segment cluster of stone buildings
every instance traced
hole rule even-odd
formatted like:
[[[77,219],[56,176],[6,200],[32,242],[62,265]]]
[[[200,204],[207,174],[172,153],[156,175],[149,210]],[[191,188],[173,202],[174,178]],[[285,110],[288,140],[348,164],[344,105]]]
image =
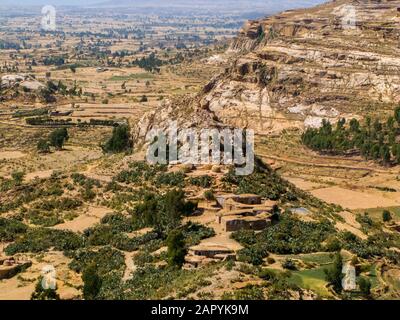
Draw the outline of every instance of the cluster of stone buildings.
[[[216,197],[217,203],[222,209],[216,213],[216,222],[222,226],[222,230],[226,232],[232,232],[242,230],[250,230],[259,231],[264,229],[273,224],[272,223],[276,202],[270,201],[263,202],[260,196],[249,194],[242,195],[221,195]]]
[[[216,227],[221,230],[223,234],[227,234],[225,238],[229,238],[228,233],[241,230],[247,230],[260,231],[272,225],[276,214],[277,209],[276,202],[267,200],[266,202],[260,196],[252,194],[244,194],[240,195],[228,194],[216,196],[216,207],[212,211],[215,215],[215,219]],[[236,259],[236,250],[230,246],[223,243],[217,243],[205,242],[201,244],[190,248],[186,260],[187,264],[193,267],[197,267],[208,262],[213,261],[232,259]]]

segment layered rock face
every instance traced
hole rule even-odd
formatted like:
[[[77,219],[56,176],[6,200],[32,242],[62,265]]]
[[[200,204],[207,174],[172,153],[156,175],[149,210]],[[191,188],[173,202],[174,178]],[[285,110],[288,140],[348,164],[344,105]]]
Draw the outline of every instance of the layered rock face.
[[[225,72],[212,79],[197,96],[167,103],[154,113],[145,116],[135,129],[135,137],[140,138],[152,126],[165,126],[168,121],[176,120],[181,127],[199,126],[208,127],[225,125],[229,126],[251,128],[262,134],[281,130],[286,127],[318,126],[324,117],[334,121],[340,117],[362,116],[382,106],[389,108],[400,101],[400,1],[360,1],[337,0],[309,9],[289,11],[260,20],[247,22],[227,52],[231,61]]]

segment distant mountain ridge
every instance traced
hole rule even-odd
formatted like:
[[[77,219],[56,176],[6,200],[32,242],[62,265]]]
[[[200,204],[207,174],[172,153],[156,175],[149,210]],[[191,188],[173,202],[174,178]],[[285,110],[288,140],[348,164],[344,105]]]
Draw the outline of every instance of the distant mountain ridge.
[[[130,7],[134,6],[145,7],[166,7],[164,6],[173,7],[203,7],[207,8],[223,6],[245,7],[250,9],[251,6],[258,7],[269,8],[270,11],[279,11],[286,10],[290,8],[309,7],[326,1],[322,0],[284,0],[279,2],[272,0],[255,0],[251,1],[243,0],[198,0],[194,1],[188,0],[174,0],[170,1],[160,0],[150,0],[146,1],[136,0],[109,0],[107,1],[101,2],[97,5],[104,6],[125,6]]]

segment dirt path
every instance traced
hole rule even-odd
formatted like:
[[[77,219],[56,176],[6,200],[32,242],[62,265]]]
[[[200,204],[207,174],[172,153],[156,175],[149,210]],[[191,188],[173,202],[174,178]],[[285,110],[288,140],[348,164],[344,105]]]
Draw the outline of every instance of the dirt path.
[[[136,251],[134,252],[125,252],[125,261],[126,267],[124,275],[122,279],[124,281],[125,281],[129,280],[134,272],[136,271],[137,267],[134,262],[133,260],[134,256],[139,252]]]

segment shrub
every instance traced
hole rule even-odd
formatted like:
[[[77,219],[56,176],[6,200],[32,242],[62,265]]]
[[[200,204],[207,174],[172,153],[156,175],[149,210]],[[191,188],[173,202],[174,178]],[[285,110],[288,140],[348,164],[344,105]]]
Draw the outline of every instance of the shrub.
[[[382,218],[384,222],[388,222],[392,220],[392,216],[390,212],[388,210],[384,210],[382,213]]]
[[[184,263],[185,259],[186,251],[183,233],[181,231],[177,230],[172,230],[168,235],[167,241],[168,251],[168,262],[169,266],[181,268]]]
[[[191,246],[199,244],[201,240],[212,237],[216,234],[215,233],[214,229],[204,226],[200,224],[189,222],[182,227],[182,232],[187,246]]]
[[[251,231],[239,231],[232,234],[233,238],[248,248],[253,246],[257,247],[256,251],[263,253],[270,252],[280,254],[288,254],[309,253],[321,251],[323,248],[321,244],[332,234],[336,232],[331,223],[326,220],[322,222],[304,222],[293,216],[287,214],[283,214],[279,223],[272,226],[256,234]]]
[[[69,267],[74,271],[80,273],[89,268],[89,266],[94,265],[96,266],[96,273],[102,278],[106,275],[115,272],[122,276],[126,266],[125,263],[125,258],[123,254],[119,251],[108,246],[105,246],[99,249],[83,248],[77,250],[71,251],[66,252],[66,255],[73,259],[69,265]]]
[[[116,127],[113,129],[112,135],[108,140],[102,147],[104,152],[111,153],[118,153],[126,151],[132,147],[132,142],[130,136],[130,131],[129,126],[125,125],[121,125]]]
[[[359,287],[362,294],[367,297],[370,296],[371,292],[371,282],[368,278],[364,277],[360,277],[358,280]]]
[[[62,150],[63,147],[66,141],[68,141],[69,137],[68,132],[66,128],[61,128],[53,131],[49,136],[49,140],[50,144],[58,150]]]
[[[14,182],[17,186],[22,184],[25,174],[24,172],[20,171],[13,171],[11,174],[11,176]]]
[[[26,225],[19,221],[14,219],[10,219],[2,218],[0,216],[0,242],[10,242],[15,240],[21,235],[27,232],[28,228]]]
[[[34,228],[36,229],[31,229],[20,238],[5,248],[5,252],[9,255],[13,255],[17,253],[24,253],[29,252],[36,253],[49,250],[51,248],[61,251],[71,250],[75,250],[83,246],[82,238],[77,234],[69,231],[41,228]]]
[[[251,285],[249,285],[241,289],[236,290],[232,293],[224,293],[223,297],[221,298],[224,300],[265,300],[265,298],[264,291],[262,287]]]
[[[44,139],[40,139],[37,144],[37,149],[39,153],[49,153],[50,151],[50,147],[49,143],[45,140]]]
[[[207,201],[211,201],[215,200],[215,198],[214,194],[212,190],[206,190],[204,193],[204,197]]]
[[[211,177],[207,175],[203,175],[205,176],[191,177],[189,180],[190,184],[192,184],[192,185],[204,188],[210,188],[212,184],[213,181]]]
[[[297,270],[297,268],[295,262],[291,259],[285,259],[283,263],[282,262],[282,266],[284,269],[293,270]]]
[[[102,281],[99,275],[98,276],[97,268],[95,264],[91,264],[86,268],[85,268],[82,275],[82,279],[84,283],[83,290],[83,296],[85,300],[95,300],[97,297],[100,291],[102,285]]]
[[[334,290],[338,293],[342,291],[342,283],[343,273],[342,275],[343,261],[340,252],[336,253],[332,268],[330,269],[325,269],[324,271],[326,280],[332,285]]]

